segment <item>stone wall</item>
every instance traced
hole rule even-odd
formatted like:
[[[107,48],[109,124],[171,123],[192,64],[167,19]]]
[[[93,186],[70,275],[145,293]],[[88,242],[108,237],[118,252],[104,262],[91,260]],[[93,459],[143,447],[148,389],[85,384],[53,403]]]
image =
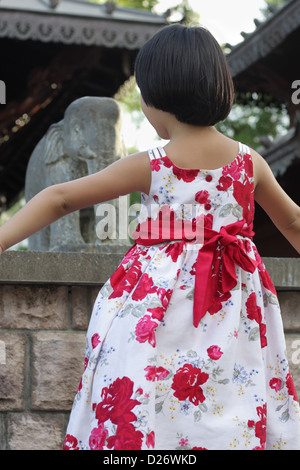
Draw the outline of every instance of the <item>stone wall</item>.
[[[100,287],[117,266],[121,259],[120,255],[104,255],[60,253],[6,252],[0,259],[0,450],[52,450],[61,449],[69,414],[83,368],[83,362],[86,331],[92,306]],[[281,304],[287,343],[288,356],[299,396],[300,388],[300,259],[276,259],[270,258],[264,260],[278,291]]]

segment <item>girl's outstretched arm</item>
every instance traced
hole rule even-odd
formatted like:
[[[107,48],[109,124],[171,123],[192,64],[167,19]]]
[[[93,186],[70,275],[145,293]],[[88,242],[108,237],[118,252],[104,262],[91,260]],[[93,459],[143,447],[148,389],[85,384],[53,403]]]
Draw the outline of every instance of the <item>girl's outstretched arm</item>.
[[[100,172],[69,182],[51,186],[45,189],[32,198],[22,209],[0,228],[0,254],[8,248],[25,239],[69,213],[87,207],[136,191],[148,193],[151,181],[150,163],[147,152],[142,152],[118,160]]]
[[[275,225],[300,255],[300,208],[286,193],[281,187],[275,178],[267,162],[256,152],[252,150],[251,152],[254,166],[255,188],[255,201],[263,208]]]

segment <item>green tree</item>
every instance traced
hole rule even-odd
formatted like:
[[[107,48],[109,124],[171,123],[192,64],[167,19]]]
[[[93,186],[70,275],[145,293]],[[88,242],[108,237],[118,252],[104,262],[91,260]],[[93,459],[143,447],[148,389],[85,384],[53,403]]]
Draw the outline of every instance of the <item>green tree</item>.
[[[272,139],[286,132],[290,125],[288,114],[286,108],[282,105],[275,102],[271,96],[262,96],[256,93],[248,93],[243,96],[237,95],[237,103],[233,108],[232,112],[225,122],[219,124],[217,128],[226,135],[238,141],[243,141],[255,148],[259,147],[262,138],[267,137]],[[266,20],[274,13],[275,9],[283,6],[287,0],[265,0],[265,7],[261,10]]]
[[[263,10],[261,10],[265,17],[268,18],[271,14],[272,16],[272,10],[275,8],[279,8],[283,6],[286,2],[288,0],[265,0],[266,6],[261,9]]]
[[[121,6],[131,8],[143,9],[148,10],[153,10],[155,6],[159,3],[159,0],[115,0],[117,1],[112,2],[116,4],[116,6]],[[96,3],[103,4],[107,3],[107,0],[88,0],[88,1]]]

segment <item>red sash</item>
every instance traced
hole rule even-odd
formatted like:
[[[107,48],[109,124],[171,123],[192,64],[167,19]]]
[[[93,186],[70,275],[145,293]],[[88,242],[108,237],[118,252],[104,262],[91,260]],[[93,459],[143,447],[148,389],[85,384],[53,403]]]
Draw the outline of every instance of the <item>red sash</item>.
[[[204,226],[204,236],[203,245],[199,251],[196,261],[195,270],[195,283],[193,313],[193,325],[197,327],[209,308],[222,300],[222,296],[227,293],[236,286],[237,282],[235,267],[237,265],[246,271],[253,273],[257,266],[257,262],[250,257],[246,252],[243,241],[237,237],[237,235],[252,239],[254,232],[247,226],[245,226],[245,219],[222,227],[218,232]],[[154,239],[138,237],[134,243],[149,246],[170,241],[180,241],[184,243],[192,242],[189,240],[184,239],[178,240],[171,238],[167,240],[159,237]]]

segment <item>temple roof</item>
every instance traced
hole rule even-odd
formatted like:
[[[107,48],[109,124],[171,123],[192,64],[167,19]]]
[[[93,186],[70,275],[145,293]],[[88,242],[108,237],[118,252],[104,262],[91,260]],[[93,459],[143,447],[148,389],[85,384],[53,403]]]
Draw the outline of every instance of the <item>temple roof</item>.
[[[292,85],[295,80],[299,79],[298,47],[300,43],[300,0],[287,0],[283,6],[272,10],[272,15],[263,22],[255,20],[256,28],[252,33],[242,33],[244,40],[235,46],[229,46],[231,50],[227,57],[237,93],[237,102],[242,105],[252,102],[253,93],[261,102],[262,106],[272,103],[279,107],[285,107],[289,113],[291,126],[290,131],[283,137],[278,136],[272,143],[265,138],[266,146],[258,149],[272,168],[275,175],[283,174],[294,160],[300,159],[299,106],[292,101],[293,90]]]
[[[93,45],[109,47],[115,47],[140,48],[148,38],[157,31],[157,27],[166,25],[166,18],[145,10],[118,7],[112,2],[100,4],[79,0],[0,0],[0,7],[1,16],[0,21],[0,37],[6,37],[24,40],[30,39],[45,42],[60,42],[66,44],[76,44]]]
[[[250,92],[260,93],[263,95],[270,95],[279,103],[290,105],[291,99],[291,83],[298,78],[299,65],[296,59],[298,53],[297,48],[300,43],[300,0],[289,0],[280,8],[276,9],[270,17],[263,22],[255,21],[257,28],[251,33],[242,33],[244,40],[238,45],[231,47],[231,51],[227,56],[230,69],[235,82],[236,88],[240,95]],[[243,99],[247,100],[247,96]]]

